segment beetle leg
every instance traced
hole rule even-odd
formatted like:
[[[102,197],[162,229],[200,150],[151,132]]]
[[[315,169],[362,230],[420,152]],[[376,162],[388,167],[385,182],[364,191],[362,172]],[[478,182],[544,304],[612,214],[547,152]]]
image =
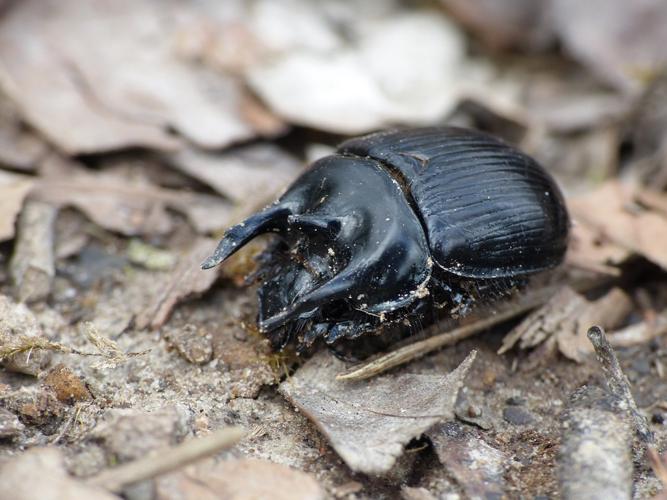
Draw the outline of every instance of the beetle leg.
[[[291,213],[291,209],[280,204],[275,204],[227,230],[213,254],[204,261],[201,265],[202,269],[208,269],[217,265],[222,262],[242,247],[252,239],[259,235],[280,227]]]

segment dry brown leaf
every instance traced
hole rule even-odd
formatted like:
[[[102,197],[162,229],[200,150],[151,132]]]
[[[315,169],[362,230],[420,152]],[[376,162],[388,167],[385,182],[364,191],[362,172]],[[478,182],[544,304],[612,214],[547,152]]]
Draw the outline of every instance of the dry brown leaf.
[[[605,328],[616,328],[628,315],[632,309],[632,303],[628,295],[618,288],[614,288],[601,298],[594,301],[589,301],[566,285],[546,304],[529,315],[504,338],[499,353],[504,353],[518,343],[521,349],[533,348],[547,341],[555,343],[562,354],[575,361],[581,362],[586,355],[593,352],[593,348],[587,336],[588,329],[597,323]]]
[[[543,48],[553,40],[554,36],[549,23],[549,19],[545,1],[522,0],[440,0],[452,16],[469,29],[489,47],[496,50],[515,48],[520,48],[532,50]]]
[[[90,153],[132,146],[143,146],[160,149],[173,149],[179,145],[167,128],[171,127],[196,144],[208,148],[218,148],[256,135],[254,127],[244,116],[245,91],[236,79],[220,73],[216,74],[192,62],[181,59],[175,49],[180,19],[194,17],[202,8],[197,4],[165,4],[156,0],[117,0],[82,4],[75,0],[28,0],[8,6],[0,24],[0,81],[5,91],[18,105],[25,119],[67,153]],[[223,14],[227,7],[226,2],[218,8]]]
[[[593,192],[568,200],[574,218],[598,231],[604,237],[621,246],[642,256],[667,270],[667,216],[660,210],[650,209],[656,206],[656,199],[664,201],[664,195],[653,194],[617,181],[610,181]],[[651,207],[644,206],[649,195],[653,200]]]
[[[155,288],[156,295],[151,298],[149,305],[137,316],[135,324],[140,329],[149,327],[158,328],[165,323],[176,304],[182,300],[205,292],[214,284],[218,277],[218,272],[215,270],[203,271],[200,266],[203,261],[216,248],[216,241],[208,238],[201,238],[195,242],[188,252],[180,257],[174,270],[162,276],[162,286]]]
[[[38,161],[48,153],[48,147],[45,141],[23,125],[20,119],[19,113],[15,106],[7,99],[0,97],[0,165],[24,171],[32,171],[36,168]]]
[[[388,472],[403,452],[403,448],[410,440],[419,436],[435,424],[454,418],[454,404],[467,372],[475,358],[474,351],[449,375],[421,374],[387,374],[368,380],[355,382],[337,381],[335,376],[345,369],[345,364],[328,353],[320,353],[312,358],[291,377],[280,385],[280,392],[318,427],[328,439],[335,450],[352,470],[372,474],[382,474]]]
[[[262,144],[237,149],[221,154],[208,153],[193,149],[187,149],[168,157],[168,161],[181,171],[207,184],[221,194],[239,205],[247,206],[259,197],[270,199],[289,184],[299,174],[301,165],[299,161],[276,146],[269,144]]]
[[[632,255],[631,251],[612,242],[598,231],[585,224],[574,224],[571,230],[570,241],[566,258],[566,262],[571,265],[577,267],[591,270],[606,274],[616,275],[620,273],[620,269],[616,267],[624,262]]]
[[[21,209],[25,198],[32,188],[34,180],[31,177],[0,171],[0,241],[5,241],[13,238],[15,231],[15,220]]]
[[[634,88],[647,77],[664,67],[667,62],[667,54],[664,49],[667,44],[667,3],[662,0],[627,1],[623,0],[552,0],[551,13],[553,17],[554,28],[565,48],[572,56],[610,83],[624,89]]]
[[[202,194],[162,188],[146,182],[126,178],[118,174],[105,172],[93,173],[83,168],[56,158],[48,162],[45,175],[38,180],[31,195],[36,199],[48,202],[55,205],[75,207],[101,227],[129,236],[165,234],[172,230],[172,221],[167,212],[168,207],[185,214],[196,230],[201,233],[208,233],[225,228],[231,224],[233,211],[231,205],[218,197]]]
[[[208,462],[195,467],[189,467],[184,471],[159,478],[157,484],[157,500],[238,500],[270,498],[277,500],[322,500],[326,497],[324,491],[314,478],[310,475],[283,465],[263,460],[251,459],[221,461],[217,463]]]
[[[101,489],[88,485],[69,476],[65,467],[65,461],[61,452],[55,448],[33,448],[15,457],[3,465],[0,471],[0,498],[4,498],[16,500],[32,500],[36,498],[54,500],[88,500],[92,498],[100,500],[118,500],[118,497]]]

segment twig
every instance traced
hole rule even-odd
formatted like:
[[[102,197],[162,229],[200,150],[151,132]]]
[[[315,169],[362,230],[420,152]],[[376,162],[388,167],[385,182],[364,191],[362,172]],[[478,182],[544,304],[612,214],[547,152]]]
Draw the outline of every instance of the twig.
[[[119,493],[126,487],[132,484],[170,472],[179,468],[233,446],[243,437],[244,431],[238,427],[227,427],[201,438],[192,439],[165,451],[147,456],[104,471],[88,479],[89,484],[107,489],[112,492]]]
[[[522,314],[544,303],[547,297],[554,293],[554,289],[550,288],[533,295],[528,299],[517,304],[513,304],[507,309],[490,316],[441,334],[402,347],[344,373],[337,375],[336,380],[359,380],[369,378],[376,375],[441,348],[455,343],[470,336]]]
[[[10,264],[10,273],[16,289],[16,294],[19,301],[24,302],[42,301],[50,294],[55,273],[54,254],[54,230],[57,208],[50,204],[34,200],[28,200],[25,205],[18,220],[17,237],[13,254]]]
[[[646,444],[652,444],[654,441],[654,435],[649,429],[647,421],[639,411],[631,392],[629,381],[623,372],[617,357],[602,328],[598,326],[593,326],[588,331],[587,335],[594,347],[597,358],[601,365],[606,376],[606,382],[611,393],[618,398],[623,403],[630,415],[639,438]]]
[[[401,347],[389,353],[337,375],[336,380],[357,380],[366,379],[439,349],[455,343],[470,336],[527,312],[546,303],[550,298],[562,288],[562,283],[546,285],[535,289],[523,291],[519,297],[507,302],[494,305],[496,310],[490,309],[477,313],[481,317],[485,312],[489,316],[474,322],[409,345]],[[574,289],[582,292],[609,282],[608,275],[594,278],[585,278],[574,281],[570,286]]]
[[[616,396],[610,394],[598,387],[590,387],[584,386],[573,395],[562,417],[561,432],[561,442],[558,461],[558,474],[561,497],[566,500],[576,500],[585,498],[630,500],[632,496],[632,424],[624,415],[618,412]]]

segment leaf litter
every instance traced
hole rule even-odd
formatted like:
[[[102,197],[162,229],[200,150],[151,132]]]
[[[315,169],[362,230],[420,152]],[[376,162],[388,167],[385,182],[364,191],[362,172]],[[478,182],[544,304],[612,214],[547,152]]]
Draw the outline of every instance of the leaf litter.
[[[667,389],[664,381],[667,221],[664,98],[663,4],[652,0],[636,5],[584,6],[566,0],[443,2],[426,4],[274,0],[246,2],[107,2],[91,5],[30,1],[8,4],[0,15],[0,216],[1,314],[0,426],[3,467],[44,471],[54,489],[89,488],[81,478],[107,476],[160,448],[168,460],[181,442],[236,424],[254,431],[212,460],[123,490],[127,497],[150,485],[158,498],[243,495],[257,487],[290,490],[305,497],[395,498],[399,487],[404,498],[505,495],[556,496],[570,486],[557,476],[557,433],[566,403],[582,384],[603,385],[585,329],[593,322],[614,330],[607,336],[632,384],[640,412],[652,417],[651,431],[663,438]],[[383,355],[407,365],[362,381],[335,379],[351,367],[323,352],[304,362],[288,353],[273,354],[255,327],[254,287],[244,288],[263,243],[217,272],[200,273],[198,263],[226,227],[272,200],[299,173],[308,156],[329,152],[344,135],[390,126],[420,124],[463,124],[495,132],[536,156],[562,182],[575,223],[565,269],[546,287],[529,288],[510,315],[493,306],[480,316],[443,323]],[[46,444],[63,451],[69,476],[61,466],[24,464],[25,448]],[[632,472],[633,489],[641,499],[653,495],[661,484],[644,466]],[[474,350],[479,352],[462,389],[462,369],[452,364]],[[604,422],[615,432],[621,430],[612,415]],[[410,349],[437,339],[427,350]],[[271,474],[276,482],[256,481]],[[527,314],[516,326],[507,322]]]

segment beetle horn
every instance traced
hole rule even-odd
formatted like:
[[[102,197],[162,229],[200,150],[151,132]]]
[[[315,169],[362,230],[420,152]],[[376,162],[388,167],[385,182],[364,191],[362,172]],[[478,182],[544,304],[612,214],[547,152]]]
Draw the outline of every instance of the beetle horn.
[[[209,269],[221,263],[251,240],[257,236],[280,226],[291,213],[289,208],[280,204],[276,204],[252,216],[227,230],[218,245],[213,254],[204,261],[201,265],[202,269]]]
[[[287,217],[287,223],[304,232],[320,231],[338,232],[341,226],[342,218],[323,215],[307,214],[292,214]]]

